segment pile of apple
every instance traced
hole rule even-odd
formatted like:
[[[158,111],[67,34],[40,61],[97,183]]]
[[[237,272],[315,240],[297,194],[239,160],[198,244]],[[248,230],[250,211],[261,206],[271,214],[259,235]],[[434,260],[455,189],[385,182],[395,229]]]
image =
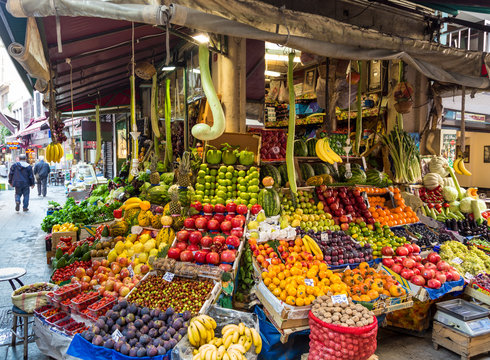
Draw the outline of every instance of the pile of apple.
[[[150,271],[149,266],[145,264],[141,266],[141,275],[132,275],[129,269],[130,264],[128,259],[123,257],[118,257],[116,261],[110,264],[106,259],[100,261],[96,260],[92,261],[92,266],[87,269],[80,267],[75,270],[75,273],[71,280],[72,283],[78,283],[82,286],[81,291],[87,291],[93,289],[98,291],[101,296],[110,297],[125,297],[146,273]]]
[[[231,202],[226,205],[218,204],[215,205],[207,204],[202,205],[196,202],[191,205],[202,214],[197,214],[185,219],[183,229],[177,232],[175,244],[168,251],[168,257],[179,261],[203,264],[219,265],[224,271],[230,271],[236,258],[236,252],[240,245],[243,236],[246,219],[245,215],[249,212],[246,205],[241,204],[237,205]]]
[[[460,277],[459,273],[436,253],[432,252],[423,260],[419,254],[420,248],[415,244],[405,244],[397,249],[397,255],[392,258],[383,258],[382,264],[417,286],[421,286],[433,289],[439,289],[445,282],[454,281],[458,281]]]
[[[374,224],[375,220],[369,211],[364,198],[362,196],[359,190],[345,187],[329,188],[325,185],[317,186],[316,188],[318,199],[324,204],[323,211],[326,213],[331,214],[336,225],[348,223],[355,221],[363,221],[369,224]]]

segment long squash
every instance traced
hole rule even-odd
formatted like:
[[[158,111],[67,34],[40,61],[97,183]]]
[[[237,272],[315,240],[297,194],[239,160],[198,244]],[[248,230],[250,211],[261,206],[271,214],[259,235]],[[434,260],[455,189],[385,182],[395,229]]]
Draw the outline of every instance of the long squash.
[[[362,101],[361,97],[362,83],[362,62],[358,60],[358,70],[360,78],[357,89],[357,110],[356,127],[354,147],[354,153],[359,156],[360,153],[360,146],[362,135]]]
[[[130,120],[131,132],[137,131],[136,122],[136,111],[135,106],[136,108],[135,93],[135,80],[134,75],[130,75]],[[133,138],[132,157],[131,165],[131,169],[133,168],[133,164],[134,160],[138,158],[139,147],[137,138]],[[129,181],[132,181],[134,177],[133,172],[134,171],[130,171],[128,178]]]
[[[151,99],[151,106],[150,104],[151,109],[150,113],[151,123],[153,133],[156,138],[160,138],[161,134],[159,129],[157,107],[158,109],[158,101],[157,78],[157,74],[155,73],[152,78]]]
[[[288,59],[288,77],[287,77],[289,92],[289,113],[288,132],[286,154],[286,160],[288,180],[291,192],[295,195],[297,193],[296,180],[296,174],[294,164],[294,149],[295,127],[295,121],[296,117],[295,108],[295,98],[293,76],[293,62],[295,55],[294,53],[290,53]]]
[[[168,77],[166,80],[165,107],[165,116],[166,148],[166,163],[171,165],[173,160],[172,146],[171,137],[171,107],[170,84],[170,80]]]
[[[96,113],[95,117],[96,125],[96,153],[95,164],[96,164],[100,161],[101,155],[101,134],[100,113],[100,107],[98,103],[96,106]]]

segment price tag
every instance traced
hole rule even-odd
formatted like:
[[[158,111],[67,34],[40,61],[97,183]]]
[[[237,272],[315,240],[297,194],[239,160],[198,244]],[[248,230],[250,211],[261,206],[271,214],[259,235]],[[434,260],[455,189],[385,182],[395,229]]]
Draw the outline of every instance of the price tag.
[[[270,258],[266,258],[268,259],[264,259],[270,264],[271,264],[272,259]]]
[[[463,261],[463,260],[458,257],[455,258],[450,261],[454,263],[458,265],[459,265],[464,262]]]
[[[164,280],[168,282],[172,282],[173,278],[174,278],[175,274],[170,272],[166,272],[163,277],[163,281]]]
[[[273,146],[275,147],[272,147],[271,151],[275,154],[281,153],[280,152],[280,148],[277,146]]]
[[[361,158],[363,165],[364,170],[368,169],[367,168],[367,164],[364,156],[362,157]]]
[[[122,334],[117,328],[112,334],[111,336],[112,338],[115,342],[119,341],[120,338],[124,336]]]
[[[321,235],[321,241],[328,241],[328,233],[324,232],[322,232]]]
[[[474,276],[468,272],[466,272],[464,276],[466,279],[471,280],[475,277]]]
[[[134,271],[132,267],[132,265],[129,265],[127,268],[129,272],[130,277],[132,278],[134,275]]]
[[[312,279],[306,278],[304,281],[305,285],[310,286],[314,286],[314,280]]]
[[[341,294],[339,295],[335,295],[331,296],[332,301],[334,304],[341,303],[347,303],[348,305],[348,300],[346,295],[345,294]]]

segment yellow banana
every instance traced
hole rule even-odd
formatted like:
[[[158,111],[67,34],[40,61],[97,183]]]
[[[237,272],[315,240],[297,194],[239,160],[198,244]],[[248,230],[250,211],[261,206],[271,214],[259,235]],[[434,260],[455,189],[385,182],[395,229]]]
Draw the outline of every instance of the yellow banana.
[[[235,345],[238,341],[239,337],[239,332],[234,332],[233,335],[233,342]]]
[[[323,156],[322,147],[323,147],[321,141],[322,143],[322,139],[321,139],[316,142],[315,149],[316,154],[322,161],[327,162],[327,159]]]
[[[134,203],[127,205],[125,208],[125,210],[127,210],[135,208],[139,208],[140,206],[140,205],[136,203]]]
[[[193,360],[199,360],[201,359],[201,355],[202,354],[198,353],[194,355],[192,359]]]
[[[226,360],[231,360],[231,359],[228,353],[226,351],[223,355],[223,358],[221,359]]]
[[[143,201],[140,198],[136,197],[132,197],[130,198],[124,202],[124,205],[129,205],[135,203],[139,204]],[[192,323],[192,320],[191,321]]]
[[[46,159],[46,160],[48,163],[51,162],[51,157],[50,150],[51,144],[48,144],[47,148],[46,146],[46,152],[45,150],[46,156],[45,155]]]
[[[51,144],[51,157],[53,162],[58,162],[58,146],[57,148],[56,144]]]
[[[248,339],[252,339],[252,334],[250,328],[246,327],[245,330],[245,335]]]
[[[219,360],[223,359],[223,356],[226,351],[226,349],[223,345],[219,347],[217,353],[217,360]]]
[[[238,344],[244,346],[245,342],[247,341],[247,337],[244,335],[243,335],[239,337],[237,345]]]
[[[462,159],[461,158],[457,158],[454,162],[453,164],[453,168],[456,173],[460,175],[464,175],[463,174],[460,170],[459,167],[459,163],[460,163]]]
[[[234,329],[232,330],[236,331],[238,330],[238,326],[234,324],[230,324],[225,326],[224,326],[222,330],[222,335],[224,335],[226,333],[231,329]]]
[[[307,252],[311,254],[312,252],[312,250],[308,240],[304,237],[303,238],[303,245],[304,245]]]
[[[233,335],[230,333],[228,337],[225,338],[224,336],[223,340],[223,344],[226,349],[228,349],[228,348],[232,343],[233,339]]]
[[[246,351],[244,346],[240,344],[232,344],[228,350],[228,351],[231,350],[237,350],[241,353],[244,354]]]
[[[188,333],[189,341],[191,345],[196,347],[199,343],[199,339],[195,336],[198,331],[194,324],[191,323],[188,328],[187,333]]]
[[[212,328],[208,328],[207,331],[207,340],[208,342],[215,338],[214,330]]]
[[[458,167],[462,175],[471,176],[472,174],[472,173],[468,171],[465,167],[464,163],[464,159],[460,159],[462,160],[458,163]]]
[[[239,323],[238,327],[238,331],[240,335],[243,335],[245,330],[245,325],[242,321],[241,323]]]
[[[59,154],[60,154],[59,157],[58,162],[62,159],[64,155],[64,151],[63,146],[59,143],[58,142]]]
[[[195,318],[195,319],[202,322],[205,327],[209,329],[214,329],[213,324],[213,322],[209,319],[213,319],[206,315],[201,315]]]
[[[252,338],[255,349],[256,354],[259,354],[261,350],[262,346],[262,340],[259,333],[253,328],[251,328]]]
[[[216,359],[217,349],[208,349],[206,352],[205,360],[211,360]]]
[[[248,352],[252,345],[252,338],[248,338],[245,344],[244,343],[244,347],[246,351],[247,352]]]
[[[231,360],[239,360],[242,358],[238,356],[235,351],[230,351],[232,350],[228,349],[227,352],[229,355]]]
[[[192,324],[194,324],[198,330],[199,332],[200,339],[205,341],[207,337],[207,333],[206,329],[202,323],[198,321],[193,321]]]
[[[324,138],[325,140],[323,143],[324,149],[325,149],[327,154],[333,161],[342,163],[342,160],[340,156],[332,150],[329,144],[328,139]]]
[[[321,156],[319,156],[322,160],[331,164],[332,164],[335,162],[329,155],[326,151],[325,145],[326,138],[323,138],[316,142],[319,148],[319,154],[320,152]]]

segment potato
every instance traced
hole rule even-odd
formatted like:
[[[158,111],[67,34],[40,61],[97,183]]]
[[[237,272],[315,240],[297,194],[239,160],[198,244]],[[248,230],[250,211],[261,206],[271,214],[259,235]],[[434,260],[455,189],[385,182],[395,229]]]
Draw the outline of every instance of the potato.
[[[365,326],[364,325],[364,323],[359,321],[360,322],[356,322],[356,326],[359,327]]]
[[[348,308],[345,310],[346,314],[351,315],[352,315],[353,312],[351,308]]]
[[[340,316],[336,314],[332,316],[332,320],[335,322],[338,322],[340,320]]]

